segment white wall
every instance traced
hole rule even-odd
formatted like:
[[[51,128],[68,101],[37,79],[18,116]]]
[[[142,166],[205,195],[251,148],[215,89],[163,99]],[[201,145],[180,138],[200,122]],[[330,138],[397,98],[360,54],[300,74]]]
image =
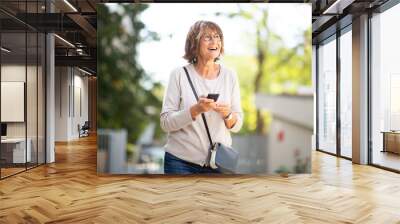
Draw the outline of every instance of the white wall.
[[[56,67],[56,90],[55,99],[56,132],[55,141],[67,141],[79,138],[78,128],[78,124],[83,125],[88,119],[88,78],[77,69],[70,67]]]
[[[24,64],[24,66],[20,65],[2,65],[1,68],[1,81],[18,81],[25,82],[25,76],[26,72],[25,69],[26,69]],[[8,122],[7,125],[7,137],[25,137],[25,123],[23,122]],[[1,110],[7,110],[7,108],[1,108]]]
[[[1,76],[2,81],[21,81],[25,82],[25,72],[26,74],[25,68],[26,70],[25,65],[2,65],[1,68],[2,71],[1,72],[2,78]]]
[[[25,80],[26,70],[25,72],[26,67],[21,65],[2,65],[1,70],[1,81],[3,82],[22,82],[26,83]],[[23,124],[24,122],[22,121],[20,122],[7,122],[9,131],[14,132],[17,136],[19,132],[20,137],[25,136],[25,131],[24,124],[21,130],[17,130],[17,126],[21,126],[17,124]],[[6,112],[8,114],[14,112],[8,111],[12,108],[2,107],[4,108],[1,108],[3,116]],[[22,118],[24,115],[24,106],[21,107],[23,108],[18,108],[23,111],[18,111],[18,115],[22,112]],[[2,99],[7,98],[9,97],[2,95]],[[28,66],[28,70],[31,70],[32,68]],[[23,92],[18,94],[24,94],[24,90],[21,91]],[[2,89],[2,93],[4,94],[4,89]],[[3,107],[5,102],[2,102]],[[24,98],[24,96],[21,97]],[[1,119],[4,120],[4,118]],[[21,119],[24,120],[24,118]]]
[[[78,136],[79,133],[77,128],[78,124],[83,125],[85,121],[88,121],[88,77],[86,76],[76,75],[77,70],[75,70],[74,81],[73,86],[74,84],[74,106],[73,111],[76,112],[71,115],[73,115],[72,124],[72,130],[71,134],[74,136]],[[83,74],[78,71],[79,73],[77,74]]]
[[[1,70],[2,75],[1,80],[5,82],[10,81],[27,82],[25,81],[26,69],[27,69],[29,75],[33,73],[36,74],[36,67],[32,66],[25,67],[25,65],[2,65]],[[27,95],[28,97],[27,102],[28,106],[27,110],[28,114],[27,113],[28,122],[34,122],[35,124],[29,123],[28,126],[28,137],[32,130],[36,130],[36,114],[36,107],[36,88],[27,88]],[[7,133],[8,137],[25,137],[25,122],[7,122]],[[36,86],[36,80],[29,80],[29,86]],[[6,110],[9,108],[2,108],[2,110]]]
[[[56,67],[55,70],[55,128],[55,141],[68,141],[68,127],[69,129],[68,120],[69,114],[68,110],[69,108],[69,104],[68,100],[69,100],[68,92],[69,92],[68,88],[70,81],[69,72],[68,74],[69,69],[66,67]]]

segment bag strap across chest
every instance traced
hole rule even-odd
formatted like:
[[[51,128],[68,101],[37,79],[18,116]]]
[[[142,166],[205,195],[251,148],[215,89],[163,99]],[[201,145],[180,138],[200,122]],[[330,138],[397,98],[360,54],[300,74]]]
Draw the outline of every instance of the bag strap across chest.
[[[201,114],[206,130],[207,134],[210,144],[210,150],[213,146],[213,142],[210,134],[208,125],[206,119],[205,115],[206,114],[202,113]],[[199,99],[199,98],[193,84],[188,72],[186,68],[187,67],[183,67],[184,70],[186,74],[186,76],[188,80],[195,97],[197,102]]]

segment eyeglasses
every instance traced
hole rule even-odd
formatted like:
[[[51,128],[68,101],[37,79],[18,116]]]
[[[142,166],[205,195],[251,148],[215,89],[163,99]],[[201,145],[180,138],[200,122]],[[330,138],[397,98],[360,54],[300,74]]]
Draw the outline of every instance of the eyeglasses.
[[[217,39],[215,40],[220,41],[221,39],[220,35],[218,34],[214,34],[216,35],[205,35],[202,37],[204,41],[209,42],[213,39]]]

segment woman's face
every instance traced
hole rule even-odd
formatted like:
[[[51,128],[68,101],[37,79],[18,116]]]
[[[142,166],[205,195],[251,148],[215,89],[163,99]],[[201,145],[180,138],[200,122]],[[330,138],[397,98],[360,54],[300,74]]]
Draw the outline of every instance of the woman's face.
[[[222,42],[221,44],[221,38],[218,32],[209,29],[205,31],[205,32],[200,39],[199,44],[199,58],[205,60],[215,60],[220,54]]]

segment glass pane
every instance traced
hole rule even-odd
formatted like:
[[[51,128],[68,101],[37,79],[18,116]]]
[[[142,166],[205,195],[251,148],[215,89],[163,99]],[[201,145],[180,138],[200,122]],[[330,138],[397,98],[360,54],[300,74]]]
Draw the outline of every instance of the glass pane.
[[[1,145],[2,177],[8,176],[21,171],[25,170],[25,161],[30,158],[30,151],[26,152],[26,132],[25,111],[26,71],[26,36],[25,32],[16,33],[10,32],[3,32],[1,35],[1,42],[2,48],[8,50],[1,50],[1,109],[1,119],[3,132],[2,135]]]
[[[28,168],[32,167],[37,166],[38,155],[37,148],[37,143],[38,121],[37,117],[38,115],[37,100],[38,96],[37,91],[37,82],[38,66],[37,68],[38,60],[38,35],[36,30],[27,29],[27,34],[27,96],[27,109],[27,141],[31,152],[30,157],[27,164]],[[39,10],[39,4],[35,1],[27,2],[27,7],[26,11],[28,16],[28,20],[33,24],[37,24],[37,16],[32,16],[32,14],[36,14]]]
[[[332,153],[336,153],[336,43],[335,39],[327,43],[319,46],[318,51],[318,86],[319,100],[318,105],[319,109],[318,136],[319,134],[318,145],[319,149],[325,151]]]
[[[400,170],[400,107],[399,103],[400,87],[400,64],[397,56],[400,49],[400,34],[395,28],[400,20],[400,5],[397,5],[382,13],[375,15],[372,19],[372,53],[372,87],[372,140],[373,146],[372,163],[393,169]]]
[[[3,177],[25,170],[25,167],[32,167],[45,161],[44,141],[45,111],[44,103],[45,95],[45,80],[44,76],[45,54],[45,36],[32,28],[28,27],[22,22],[26,19],[30,20],[38,18],[32,14],[45,13],[45,0],[39,1],[1,1],[0,6],[21,21],[16,20],[1,12],[0,11],[1,48],[1,69],[2,73],[1,77],[2,87],[2,102],[1,113],[5,115],[1,118],[2,124],[2,134],[3,138],[0,150],[0,167],[4,167],[1,171],[1,177]],[[34,25],[38,21],[29,21]]]
[[[37,65],[38,61],[38,56],[37,58],[38,50],[37,48],[38,44],[38,37],[36,32],[27,32],[28,53],[27,58],[28,59],[27,66],[27,93],[26,97],[27,109],[27,141],[29,145],[28,150],[30,147],[31,154],[27,154],[31,157],[28,160],[28,168],[32,167],[37,165],[37,131],[38,133],[37,117],[38,113],[37,109],[37,77],[38,69]]]
[[[352,156],[352,34],[351,30],[340,37],[340,66],[341,70],[340,75],[340,108],[341,130],[341,155],[351,158]]]
[[[45,56],[46,58],[45,49],[45,35],[40,33],[38,37],[39,38],[38,53],[38,81],[38,145],[38,163],[41,164],[45,163]]]

